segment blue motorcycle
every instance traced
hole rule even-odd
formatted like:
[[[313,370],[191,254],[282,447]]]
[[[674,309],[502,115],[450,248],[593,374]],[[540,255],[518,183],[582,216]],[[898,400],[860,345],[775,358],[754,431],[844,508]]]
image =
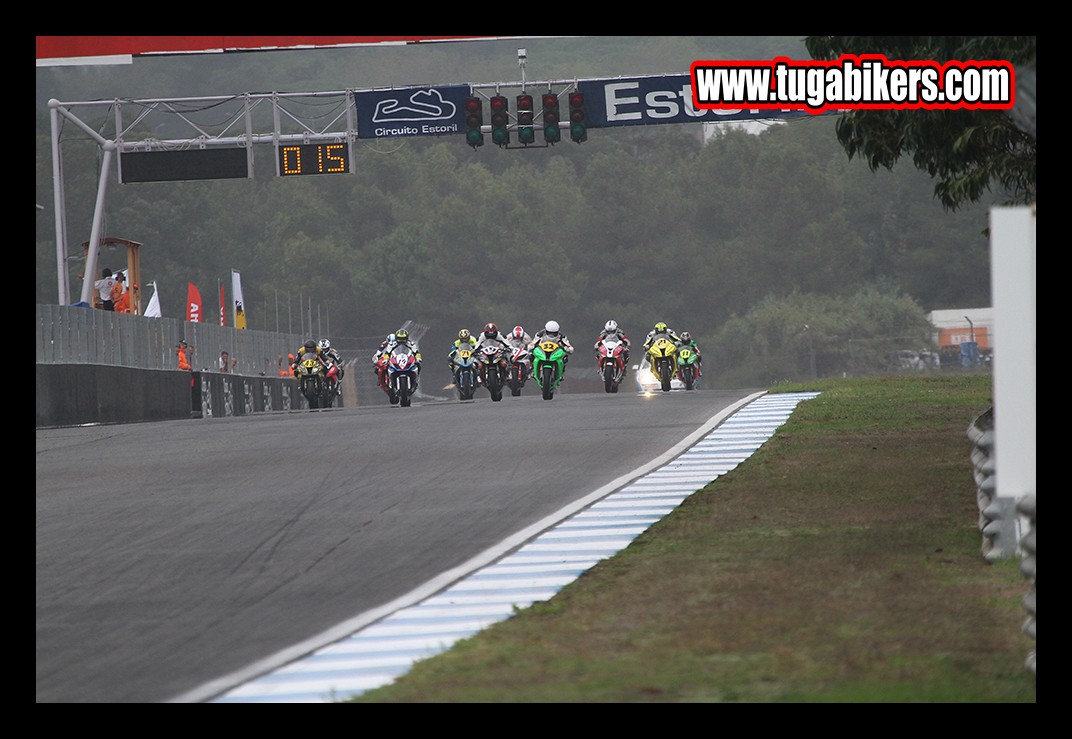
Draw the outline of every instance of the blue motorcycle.
[[[476,356],[472,348],[464,346],[456,351],[453,358],[454,376],[454,383],[457,389],[460,400],[472,400],[475,391],[477,374]]]

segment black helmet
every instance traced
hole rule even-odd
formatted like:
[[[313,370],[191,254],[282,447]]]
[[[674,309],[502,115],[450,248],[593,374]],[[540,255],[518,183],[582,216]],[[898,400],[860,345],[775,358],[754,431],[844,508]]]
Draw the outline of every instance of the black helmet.
[[[315,352],[317,350],[317,346],[316,342],[310,339],[304,343],[304,347],[306,350]]]
[[[692,339],[690,332],[686,331],[685,331],[681,333],[680,337],[683,342],[688,342]]]

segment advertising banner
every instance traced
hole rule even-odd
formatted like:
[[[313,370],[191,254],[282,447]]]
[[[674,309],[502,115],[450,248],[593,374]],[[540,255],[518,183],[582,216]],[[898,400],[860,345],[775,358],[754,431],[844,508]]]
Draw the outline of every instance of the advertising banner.
[[[707,123],[763,119],[805,117],[813,115],[805,111],[760,109],[722,110],[698,109],[694,107],[690,74],[665,76],[650,76],[579,81],[578,90],[584,94],[588,128],[685,123]]]

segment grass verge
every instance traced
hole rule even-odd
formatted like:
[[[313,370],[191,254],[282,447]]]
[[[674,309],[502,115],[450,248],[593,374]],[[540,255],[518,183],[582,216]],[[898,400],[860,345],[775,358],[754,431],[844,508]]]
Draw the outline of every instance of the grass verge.
[[[1030,587],[1015,559],[990,565],[982,558],[978,508],[966,429],[991,403],[990,376],[848,378],[780,387],[773,391],[821,390],[823,395],[800,404],[788,422],[749,460],[696,493],[613,558],[601,562],[548,601],[538,603],[427,660],[391,684],[368,692],[348,702],[535,703],[692,703],[1035,702],[1035,676],[1025,668],[1025,657],[1036,644],[1021,631],[1026,615],[1021,602]]]

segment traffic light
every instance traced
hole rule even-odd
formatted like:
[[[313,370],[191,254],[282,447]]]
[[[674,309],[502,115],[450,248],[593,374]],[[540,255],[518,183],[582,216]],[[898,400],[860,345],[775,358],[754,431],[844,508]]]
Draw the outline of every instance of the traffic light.
[[[478,97],[471,97],[466,99],[465,104],[465,114],[466,136],[467,143],[474,148],[484,145],[484,137],[482,131],[483,119],[482,100]]]
[[[508,128],[509,123],[508,102],[507,98],[500,95],[496,95],[490,99],[491,117],[491,134],[493,142],[500,146],[505,146],[510,143],[510,136]]]
[[[557,96],[553,93],[545,93],[542,98],[543,135],[546,142],[553,145],[561,140],[559,101]]]
[[[533,97],[527,94],[522,94],[517,96],[517,114],[518,136],[520,143],[527,145],[535,142],[535,135],[533,125],[534,120]]]
[[[570,136],[573,141],[579,143],[587,140],[587,126],[584,97],[583,93],[576,91],[569,95],[570,125]]]

